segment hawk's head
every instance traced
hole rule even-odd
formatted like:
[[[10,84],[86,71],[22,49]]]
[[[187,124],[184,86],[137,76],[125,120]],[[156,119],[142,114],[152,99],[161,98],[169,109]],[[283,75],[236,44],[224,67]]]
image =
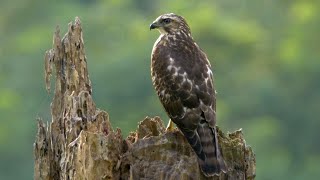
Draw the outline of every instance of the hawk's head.
[[[150,30],[153,29],[157,29],[159,30],[161,34],[172,34],[178,32],[183,32],[186,34],[190,34],[190,29],[185,19],[182,17],[173,13],[168,13],[170,14],[164,14],[158,17],[150,26]]]

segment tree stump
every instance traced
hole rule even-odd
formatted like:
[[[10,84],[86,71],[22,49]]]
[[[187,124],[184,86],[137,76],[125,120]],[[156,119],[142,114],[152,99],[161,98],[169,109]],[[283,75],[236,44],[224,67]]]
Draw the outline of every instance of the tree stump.
[[[35,165],[34,170],[34,178],[38,180],[64,180],[73,179],[77,180],[128,179],[197,179],[242,180],[255,178],[255,156],[251,148],[247,146],[240,130],[226,135],[219,130],[219,141],[223,156],[230,170],[225,174],[209,178],[204,176],[199,168],[195,154],[180,131],[166,132],[163,122],[159,117],[147,118],[140,122],[136,131],[131,133],[127,138],[123,138],[120,129],[113,129],[110,123],[108,113],[97,108],[91,96],[92,90],[87,67],[87,59],[85,55],[81,23],[77,17],[74,22],[69,24],[69,30],[61,40],[59,27],[57,28],[53,38],[53,48],[47,51],[45,55],[45,74],[46,88],[49,93],[51,76],[54,71],[55,79],[54,97],[51,106],[52,121],[46,125],[42,120],[38,119],[38,130],[34,146]]]

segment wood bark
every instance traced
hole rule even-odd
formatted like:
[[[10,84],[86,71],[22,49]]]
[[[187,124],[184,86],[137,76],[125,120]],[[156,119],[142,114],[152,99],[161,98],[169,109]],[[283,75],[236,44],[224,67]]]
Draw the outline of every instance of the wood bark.
[[[53,38],[53,48],[47,51],[45,55],[45,74],[46,88],[50,93],[51,75],[54,74],[55,78],[54,98],[51,104],[52,121],[46,124],[41,120],[38,121],[38,130],[34,145],[34,156],[35,160],[34,171],[34,178],[38,180],[66,180],[73,179],[77,180],[128,179],[213,179],[225,180],[230,179],[242,180],[255,178],[255,156],[250,146],[247,146],[241,130],[231,133],[225,134],[219,130],[219,141],[222,152],[229,169],[228,173],[213,177],[205,177],[200,171],[195,154],[180,131],[166,132],[163,122],[159,117],[147,118],[140,122],[136,131],[131,133],[127,138],[123,137],[120,129],[113,129],[110,123],[108,113],[97,108],[92,98],[92,89],[87,67],[87,59],[85,55],[81,23],[78,17],[69,25],[68,31],[62,39],[58,27]]]

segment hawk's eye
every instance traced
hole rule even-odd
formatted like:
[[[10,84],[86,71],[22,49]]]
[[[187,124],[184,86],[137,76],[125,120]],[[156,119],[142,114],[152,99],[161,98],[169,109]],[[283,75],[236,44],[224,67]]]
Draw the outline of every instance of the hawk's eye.
[[[163,22],[166,24],[170,23],[171,21],[171,19],[167,18],[162,20],[164,21]]]

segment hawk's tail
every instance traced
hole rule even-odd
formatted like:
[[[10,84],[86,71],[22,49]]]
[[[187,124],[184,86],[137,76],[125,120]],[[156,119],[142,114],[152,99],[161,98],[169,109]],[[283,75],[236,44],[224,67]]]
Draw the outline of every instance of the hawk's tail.
[[[221,154],[219,149],[217,137],[217,133],[215,128],[211,128],[207,123],[204,123],[199,125],[196,131],[190,132],[183,132],[185,135],[188,141],[194,150],[198,157],[198,162],[202,171],[203,172],[205,176],[212,176],[220,174],[222,170],[222,172],[226,172],[227,170],[226,165]]]

